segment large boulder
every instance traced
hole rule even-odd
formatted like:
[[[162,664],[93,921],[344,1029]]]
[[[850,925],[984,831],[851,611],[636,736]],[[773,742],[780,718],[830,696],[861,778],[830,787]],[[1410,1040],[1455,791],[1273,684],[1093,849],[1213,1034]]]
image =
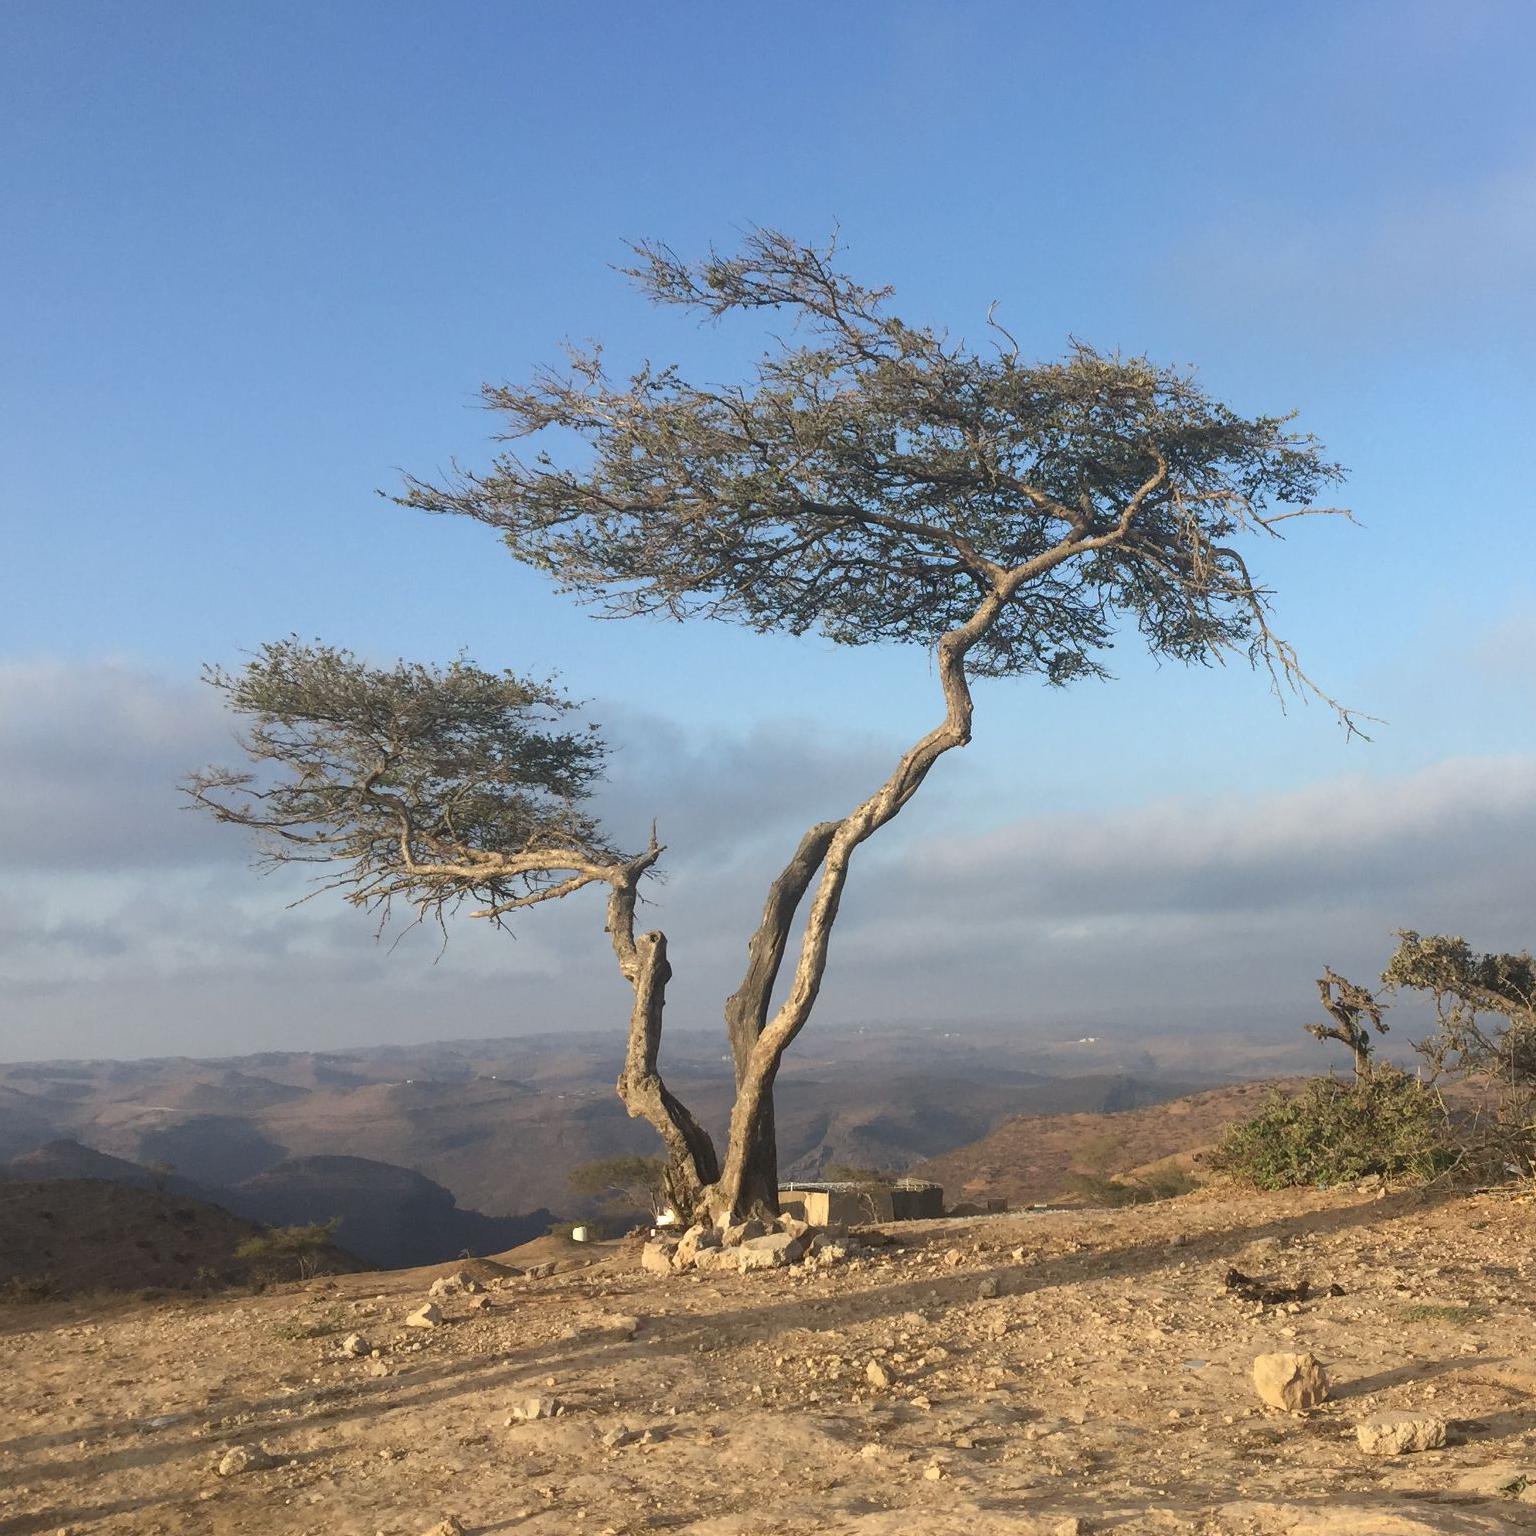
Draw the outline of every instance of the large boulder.
[[[688,1228],[679,1241],[674,1260],[675,1266],[680,1269],[692,1266],[699,1253],[704,1249],[719,1248],[722,1244],[722,1235],[716,1227],[697,1224]]]
[[[744,1272],[759,1269],[784,1267],[798,1261],[805,1251],[806,1241],[804,1237],[786,1232],[775,1232],[745,1239],[735,1248],[737,1266]]]
[[[1373,1455],[1392,1456],[1441,1448],[1446,1444],[1447,1427],[1444,1420],[1434,1416],[1401,1412],[1376,1415],[1359,1423],[1356,1430],[1358,1444],[1363,1451]]]
[[[1329,1386],[1324,1368],[1311,1353],[1276,1352],[1258,1356],[1253,1363],[1253,1383],[1258,1396],[1269,1406],[1291,1412],[1307,1412],[1320,1405],[1329,1396]]]
[[[652,1240],[645,1244],[641,1253],[641,1267],[647,1272],[659,1274],[670,1274],[674,1267],[674,1249],[672,1245],[662,1240]]]

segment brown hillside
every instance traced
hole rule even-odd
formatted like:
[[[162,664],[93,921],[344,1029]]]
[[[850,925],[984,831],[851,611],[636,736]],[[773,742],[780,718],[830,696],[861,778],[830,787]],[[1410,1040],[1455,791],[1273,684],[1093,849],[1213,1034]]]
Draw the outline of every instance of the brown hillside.
[[[1295,1092],[1303,1079],[1284,1079],[1277,1083],[1253,1082],[1228,1085],[1161,1104],[1114,1113],[1020,1116],[1010,1119],[977,1142],[916,1165],[915,1174],[942,1184],[951,1203],[1001,1197],[1016,1207],[1060,1200],[1070,1192],[1069,1174],[1075,1172],[1109,1175],[1129,1172],[1178,1154],[1188,1154],[1215,1143],[1226,1125],[1253,1116],[1273,1087]]]
[[[19,1294],[67,1295],[100,1291],[170,1290],[251,1281],[264,1266],[236,1258],[236,1247],[266,1229],[213,1205],[100,1178],[0,1182],[0,1286]],[[316,1254],[318,1268],[328,1272],[357,1270],[361,1265],[333,1248]]]

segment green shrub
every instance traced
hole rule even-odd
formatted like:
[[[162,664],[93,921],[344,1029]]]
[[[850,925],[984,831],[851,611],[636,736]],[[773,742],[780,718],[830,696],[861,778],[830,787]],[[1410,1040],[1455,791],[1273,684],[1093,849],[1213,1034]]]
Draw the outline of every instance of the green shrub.
[[[1399,1070],[1382,1066],[1358,1084],[1329,1078],[1315,1080],[1294,1099],[1274,1092],[1254,1119],[1228,1127],[1211,1160],[1212,1169],[1267,1191],[1303,1185],[1333,1185],[1376,1175],[1430,1178],[1453,1160],[1446,1114],[1438,1096]]]
[[[308,1278],[315,1273],[333,1241],[340,1218],[333,1218],[328,1222],[272,1228],[241,1241],[235,1249],[235,1257],[260,1266],[293,1264],[301,1278]]]

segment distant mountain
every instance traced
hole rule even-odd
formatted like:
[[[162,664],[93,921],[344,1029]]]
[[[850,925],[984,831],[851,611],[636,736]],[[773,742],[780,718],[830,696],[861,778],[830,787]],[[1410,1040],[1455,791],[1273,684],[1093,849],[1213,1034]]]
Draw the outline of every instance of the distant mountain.
[[[147,1167],[98,1151],[70,1138],[62,1138],[51,1141],[9,1161],[5,1169],[11,1178],[26,1181],[50,1181],[68,1179],[93,1179],[150,1189],[167,1182]]]
[[[598,1158],[657,1150],[651,1127],[628,1117],[612,1090],[624,1049],[620,1031],[375,1047],[335,1052],[266,1052],[242,1058],[0,1064],[0,1159],[64,1138],[133,1164],[171,1164],[171,1187],[258,1194],[308,1190],[301,1205],[324,1219],[353,1201],[368,1256],[401,1251],[383,1236],[388,1210],[414,1210],[412,1194],[382,1176],[373,1187],[338,1174],[324,1211],[311,1173],[258,1182],[287,1165],[340,1157],[411,1172],[452,1194],[460,1214],[428,1225],[470,1247],[473,1213],[531,1223],[590,1214],[568,1184],[572,1168]],[[1018,1115],[1135,1109],[1242,1073],[1243,1049],[1229,1040],[1031,1032],[1015,1026],[881,1022],[809,1034],[783,1066],[776,1093],[782,1164],[787,1177],[809,1178],[839,1164],[900,1169],[974,1143]],[[730,1068],[721,1039],[711,1033],[678,1031],[668,1038],[663,1062],[671,1085],[718,1137],[723,1135],[731,1102]]]
[[[290,1263],[239,1258],[236,1251],[245,1240],[261,1237],[262,1228],[217,1206],[140,1187],[121,1179],[77,1178],[17,1179],[0,1180],[0,1287],[46,1296],[106,1290],[175,1289],[246,1281],[271,1274],[293,1279]],[[360,1269],[356,1260],[329,1245],[308,1256],[320,1273]]]

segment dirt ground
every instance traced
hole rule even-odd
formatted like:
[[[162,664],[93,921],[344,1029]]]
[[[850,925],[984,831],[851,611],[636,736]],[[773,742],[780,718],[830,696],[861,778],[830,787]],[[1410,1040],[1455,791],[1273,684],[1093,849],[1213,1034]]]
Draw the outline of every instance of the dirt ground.
[[[870,1536],[1193,1532],[1211,1536],[1400,1536],[1536,1532],[1536,1203],[1511,1191],[1459,1197],[1359,1191],[1240,1197],[1209,1191],[1140,1210],[1000,1216],[889,1228],[902,1244],[830,1270],[658,1276],[640,1270],[637,1246],[559,1250],[581,1268],[491,1288],[480,1311],[463,1295],[443,1299],[444,1324],[427,1332],[403,1326],[438,1270],[348,1276],[258,1295],[178,1301],[16,1305],[0,1310],[0,1534],[152,1536],[272,1532],[325,1536],[419,1536],[450,1517],[471,1533],[730,1536],[831,1532]],[[1249,1383],[1253,1356],[1275,1350],[1310,1349],[1328,1366],[1334,1397],[1307,1418],[1264,1408]],[[1358,1449],[1354,1424],[1382,1409],[1426,1410],[1450,1422],[1447,1448],[1385,1459]],[[1278,1280],[1339,1285],[1344,1294],[1265,1308],[1224,1289],[1229,1265]],[[258,1446],[274,1459],[267,1467],[219,1477],[218,1461],[235,1445]],[[339,1340],[355,1330],[379,1355],[344,1358]],[[556,1417],[508,1422],[530,1396]]]

